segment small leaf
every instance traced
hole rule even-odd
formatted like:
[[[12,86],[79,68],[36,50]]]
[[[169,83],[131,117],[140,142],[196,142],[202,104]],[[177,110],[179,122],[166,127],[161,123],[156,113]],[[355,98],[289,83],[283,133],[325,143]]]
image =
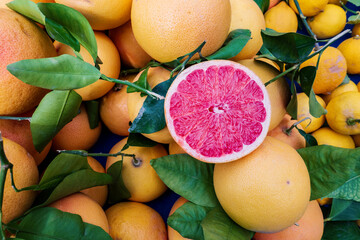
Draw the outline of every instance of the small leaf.
[[[305,138],[307,148],[308,147],[313,146],[317,146],[318,144],[316,139],[311,134],[307,134],[306,132],[301,129],[297,128],[297,129],[301,135]]]
[[[51,38],[69,46],[73,49],[78,52],[80,51],[80,43],[70,34],[68,30],[61,25],[52,20],[46,17],[45,22],[45,27],[47,32]]]
[[[52,240],[56,239],[69,240],[96,240],[100,239],[107,240],[111,240],[111,236],[100,227],[88,223],[84,223],[79,215],[61,211],[55,208],[47,207],[37,209],[31,212],[23,218],[21,222],[13,224],[9,227],[11,231],[16,232],[16,237],[31,240]]]
[[[202,206],[213,207],[219,205],[215,192],[213,184],[213,171],[214,165],[202,162],[186,154],[175,154],[151,160],[151,165],[165,184],[176,193],[188,200]]]
[[[309,147],[297,150],[306,163],[310,175],[311,185],[311,201],[326,196],[341,186],[350,179],[360,175],[360,148],[352,149],[341,148],[325,145],[321,145],[317,146]]]
[[[354,5],[359,7],[360,5],[360,0],[348,0],[348,2],[353,3],[351,4],[355,4]]]
[[[359,202],[360,202],[360,176],[356,176],[348,181],[343,185],[331,193],[327,196],[325,197],[331,198],[335,198],[347,200],[353,200]]]
[[[211,208],[201,206],[195,204],[191,202],[187,202],[177,209],[172,215],[168,217],[167,221],[168,225],[180,233],[183,237],[192,239],[197,240],[204,240],[203,231],[201,225],[201,221],[205,218],[207,214],[211,209]]]
[[[45,17],[38,7],[33,1],[27,0],[14,0],[6,4],[9,8],[33,20],[41,24],[45,25]]]
[[[7,70],[16,77],[22,81],[28,84],[39,87],[54,90],[67,90],[85,87],[86,86],[97,81],[101,75],[100,71],[90,64],[68,54],[65,54],[57,57],[36,59],[28,59],[19,61],[8,65]]]
[[[254,233],[250,231],[243,228],[234,222],[224,211],[220,206],[211,210],[206,216],[201,223],[203,229],[204,235],[206,240],[219,240],[217,239],[226,240],[249,240],[253,237]]]
[[[93,59],[95,64],[97,57],[97,45],[94,33],[89,23],[85,17],[81,13],[74,9],[64,5],[55,3],[38,3],[39,8],[44,15],[54,21],[63,26],[70,32],[72,36],[76,38],[83,47],[89,52]]]
[[[157,145],[158,143],[150,139],[139,133],[130,133],[128,137],[127,143],[124,146],[121,151],[123,151],[130,147],[130,146],[147,147],[152,147]]]
[[[261,34],[263,39],[263,44],[275,57],[284,62],[291,63],[297,63],[305,59],[309,55],[312,50],[314,46],[316,41],[312,38],[308,36],[297,33],[279,33],[275,31],[270,29],[265,29],[267,30],[262,30]]]
[[[36,150],[40,153],[44,148],[57,133],[78,114],[78,111],[82,100],[79,94],[77,94],[73,89],[68,91],[53,91],[48,93],[42,100],[36,109],[32,116],[30,124],[33,142]]]
[[[122,161],[117,161],[108,168],[107,172],[113,179],[112,183],[110,183],[108,187],[109,191],[108,200],[108,204],[112,204],[117,203],[123,200],[129,199],[131,196],[130,192],[127,189],[123,181],[122,174]]]
[[[297,119],[297,94],[296,90],[295,81],[293,80],[291,80],[290,87],[291,95],[292,93],[291,98],[287,106],[286,110],[290,116],[294,119]]]
[[[331,205],[331,211],[329,217],[325,220],[330,221],[354,221],[360,219],[360,202],[353,201],[349,200],[343,200],[334,198]]]
[[[348,22],[346,23],[351,24],[356,24],[360,23],[360,14],[355,14],[357,15],[352,15],[348,17]]]
[[[245,46],[250,39],[251,38],[251,34],[250,30],[244,29],[237,29],[230,32],[223,46],[213,54],[205,58],[209,59],[207,60],[220,59],[229,59],[236,56]]]
[[[99,101],[95,100],[91,100],[93,101],[85,101],[85,106],[88,117],[89,122],[90,126],[91,129],[95,129],[99,124],[100,119],[99,110]]]
[[[269,6],[269,0],[254,0],[262,11],[264,13],[268,10]]]
[[[147,67],[141,74],[139,78],[134,84],[148,90],[151,90],[151,88],[149,84],[148,83],[147,79],[148,71],[150,67]],[[128,86],[127,89],[127,93],[139,92],[140,91],[131,86]],[[142,93],[141,92],[141,97],[146,96],[146,94]]]
[[[327,222],[325,223],[324,232],[322,238],[322,240],[356,240],[360,239],[360,229],[357,225],[355,221],[346,221],[342,222],[338,221],[340,222]]]
[[[158,100],[148,96],[145,101],[141,109],[140,110],[138,115],[133,122],[128,132],[135,133],[153,133],[161,130],[166,126],[164,110],[164,100]],[[172,78],[155,86],[152,91],[163,96],[165,96],[174,78]]]

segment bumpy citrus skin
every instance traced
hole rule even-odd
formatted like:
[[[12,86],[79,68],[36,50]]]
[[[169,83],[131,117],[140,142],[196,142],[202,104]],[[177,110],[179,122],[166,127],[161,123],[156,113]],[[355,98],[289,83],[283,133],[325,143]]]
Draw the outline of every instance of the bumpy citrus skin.
[[[355,37],[347,39],[341,43],[338,47],[338,48],[344,56],[346,60],[347,66],[348,64],[347,71],[350,74],[360,74],[360,38],[359,36],[355,36]]]
[[[0,8],[0,79],[0,115],[14,115],[26,112],[34,108],[48,91],[44,89],[36,87],[26,84],[15,77],[7,70],[7,65],[25,59],[30,59],[52,57],[56,57],[56,52],[50,39],[43,30],[30,20],[11,10],[3,8]]]
[[[321,96],[325,102],[327,105],[331,99],[345,92],[349,92],[351,91],[358,92],[358,90],[357,86],[354,82],[350,80],[348,83],[344,84],[342,84],[332,91],[330,94]]]
[[[264,14],[265,18],[266,28],[270,28],[278,32],[296,32],[298,27],[298,20],[296,15],[292,8],[288,6],[287,2],[282,1],[274,7],[269,10]]]
[[[141,47],[154,59],[161,62],[168,62],[193,51],[204,41],[207,41],[201,52],[203,56],[207,56],[211,54],[221,47],[225,40],[229,31],[231,11],[229,0],[199,0],[195,1],[177,0],[137,0],[132,3],[131,16],[132,26],[135,38]]]
[[[351,136],[338,133],[332,130],[331,128],[327,127],[323,127],[313,132],[312,135],[317,141],[318,145],[329,145],[344,148],[348,148],[352,149],[355,148],[355,144]]]
[[[327,4],[328,4],[328,0],[298,0],[299,5],[304,16],[309,17],[314,16],[318,14],[322,11],[323,11]],[[294,1],[294,0],[290,0],[289,3],[289,4],[293,9],[297,14],[298,12],[295,2]]]
[[[297,110],[297,120],[301,120],[308,117],[309,119],[310,120],[305,120],[300,123],[300,124],[306,133],[310,133],[318,129],[324,124],[325,120],[325,116],[323,115],[318,118],[316,118],[310,114],[309,105],[309,98],[306,94],[302,92],[297,94],[297,99],[298,103]],[[315,97],[322,107],[326,107],[324,100],[320,97],[316,95]]]
[[[216,195],[221,205],[227,214],[239,225],[249,230],[259,232],[276,232],[284,229],[292,225],[301,218],[307,207],[310,197],[310,178],[304,161],[294,148],[272,137],[267,137],[261,145],[252,153],[238,160],[227,163],[216,164],[214,170],[214,185]]]

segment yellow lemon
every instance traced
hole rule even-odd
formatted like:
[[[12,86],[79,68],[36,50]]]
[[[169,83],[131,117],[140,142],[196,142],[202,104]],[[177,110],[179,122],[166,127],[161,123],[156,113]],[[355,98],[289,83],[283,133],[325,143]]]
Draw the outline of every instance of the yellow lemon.
[[[347,67],[347,72],[350,74],[359,74],[360,72],[360,36],[357,36],[350,38],[343,41],[338,47],[338,48],[346,59]]]
[[[329,0],[298,0],[299,5],[304,16],[309,17],[317,15],[319,13],[324,10],[324,9],[328,3]],[[294,1],[294,0],[290,0],[289,3],[289,4],[293,9],[297,14],[298,12],[295,2]]]
[[[319,146],[320,145],[329,145],[344,148],[355,148],[355,144],[354,141],[351,136],[338,133],[332,130],[331,128],[327,127],[323,127],[313,132],[312,135],[317,141]]]
[[[296,15],[292,8],[284,1],[282,1],[274,7],[268,10],[264,15],[265,19],[266,28],[269,28],[274,30],[278,32],[296,32],[298,27],[298,20]]]
[[[325,120],[325,116],[323,115],[318,118],[316,118],[310,114],[309,109],[309,97],[304,93],[298,93],[297,96],[298,107],[297,108],[297,119],[300,120],[305,119],[303,118],[309,117],[309,120],[305,120],[299,124],[303,127],[303,128],[306,133],[310,133],[318,129],[324,124]],[[325,104],[324,100],[320,97],[316,95],[316,98],[319,103],[325,108]]]
[[[354,91],[354,92],[358,92],[358,90],[357,86],[354,82],[350,80],[348,83],[344,84],[342,84],[332,91],[330,94],[324,95],[322,97],[326,104],[328,104],[331,99],[345,92]]]

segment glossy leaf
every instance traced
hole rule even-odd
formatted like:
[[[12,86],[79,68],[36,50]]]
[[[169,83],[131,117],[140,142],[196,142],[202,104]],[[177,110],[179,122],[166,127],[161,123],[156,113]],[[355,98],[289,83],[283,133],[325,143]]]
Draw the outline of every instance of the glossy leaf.
[[[108,240],[112,239],[109,234],[105,232],[102,228],[88,223],[84,223],[79,215],[61,211],[55,208],[47,207],[37,209],[31,212],[23,218],[21,222],[11,225],[9,229],[13,232],[16,232],[16,237],[31,240],[52,240],[56,239],[67,240],[97,240],[99,239]]]
[[[348,24],[356,24],[360,23],[360,14],[354,14],[356,15],[352,15],[348,17]]]
[[[346,221],[342,222],[338,221],[339,222],[326,222],[325,225],[324,232],[322,238],[322,240],[356,240],[360,239],[360,229],[357,225],[355,221]]]
[[[69,46],[73,49],[78,52],[80,51],[80,43],[72,36],[68,30],[61,25],[54,21],[49,18],[45,18],[45,28],[47,32],[51,38]]]
[[[79,94],[72,90],[67,91],[53,91],[48,93],[42,100],[36,109],[32,116],[30,124],[33,142],[36,150],[40,153],[44,148],[59,131],[77,115],[82,100]]]
[[[331,205],[331,211],[329,217],[325,220],[330,221],[354,221],[360,219],[360,202],[353,201],[349,200],[345,200],[337,199],[334,198]]]
[[[206,58],[210,60],[217,59],[229,59],[236,56],[245,46],[250,39],[251,38],[251,34],[250,30],[244,29],[237,29],[230,32],[223,46],[213,54],[207,57]]]
[[[243,228],[234,222],[225,212],[220,206],[211,210],[206,216],[201,223],[203,229],[204,235],[206,240],[219,240],[217,239],[226,240],[249,240],[253,237],[254,233],[250,231]]]
[[[334,198],[335,198],[347,200],[353,200],[359,202],[360,202],[360,176],[356,176],[348,181],[343,185],[331,193],[327,196],[325,197]]]
[[[279,33],[275,31],[270,29],[265,29],[267,30],[262,30],[261,34],[263,39],[263,43],[266,48],[277,58],[282,61],[289,63],[297,63],[305,59],[309,55],[313,48],[315,43],[314,39],[308,36],[297,33]]]
[[[125,150],[131,146],[148,147],[152,147],[158,144],[158,143],[150,139],[139,133],[130,133],[128,137],[127,143],[126,143],[122,149],[122,151]]]
[[[107,172],[113,179],[112,183],[110,183],[108,187],[109,191],[108,198],[108,204],[114,204],[127,199],[131,197],[130,193],[127,189],[123,181],[122,174],[122,161],[117,161],[108,168]]]
[[[294,80],[291,80],[290,86],[291,98],[287,106],[286,110],[289,115],[294,119],[297,119],[297,95],[296,88]],[[294,72],[293,74],[295,74]]]
[[[39,8],[46,17],[51,19],[61,25],[65,27],[80,43],[90,54],[95,62],[97,58],[97,45],[94,33],[89,23],[85,17],[81,13],[74,9],[62,4],[52,3],[38,3]]]
[[[195,204],[191,202],[187,202],[177,209],[172,215],[168,217],[167,222],[168,225],[180,233],[183,237],[188,238],[195,240],[204,240],[203,229],[202,231],[201,221],[206,217],[207,213],[211,208],[201,206]]]
[[[202,162],[186,154],[175,154],[151,160],[151,165],[165,184],[176,193],[188,200],[202,206],[213,207],[219,205],[215,192],[213,184],[213,171],[214,165]]]
[[[262,11],[264,13],[268,10],[269,6],[269,0],[254,0]]]
[[[318,144],[316,139],[312,135],[307,133],[301,129],[297,128],[297,129],[301,135],[305,138],[306,142],[306,147],[315,146],[319,145]]]
[[[158,100],[148,96],[139,112],[138,116],[135,118],[129,130],[130,133],[151,133],[159,131],[165,127],[166,125],[164,111],[164,100]],[[166,81],[159,84],[154,87],[152,91],[163,96],[165,96],[173,80],[174,79],[170,79]]]
[[[38,7],[33,1],[27,0],[14,0],[6,4],[9,8],[33,20],[41,24],[45,25],[45,17]]]
[[[148,83],[147,78],[149,67],[142,72],[138,80],[135,82],[133,83],[145,89],[150,90],[152,89]],[[127,93],[139,92],[138,91],[138,90],[131,86],[128,86],[127,89]],[[146,96],[146,94],[142,93],[141,92],[141,97]]]
[[[53,90],[67,90],[85,87],[86,86],[97,81],[101,75],[100,71],[90,64],[68,54],[65,54],[57,57],[36,59],[29,59],[18,61],[7,66],[7,70],[16,77],[26,83],[35,86]]]
[[[350,179],[360,175],[360,148],[354,149],[348,149],[324,145],[318,145],[320,146],[309,147],[297,150],[306,163],[310,175],[311,185],[311,200],[324,197],[331,193],[344,184]]]
[[[359,7],[360,5],[360,0],[348,0],[348,2],[353,3],[351,4],[355,4],[354,5]]]
[[[93,100],[89,101],[85,101],[85,106],[88,117],[90,128],[92,129],[96,128],[99,124],[100,120],[99,105],[99,101],[97,100]]]

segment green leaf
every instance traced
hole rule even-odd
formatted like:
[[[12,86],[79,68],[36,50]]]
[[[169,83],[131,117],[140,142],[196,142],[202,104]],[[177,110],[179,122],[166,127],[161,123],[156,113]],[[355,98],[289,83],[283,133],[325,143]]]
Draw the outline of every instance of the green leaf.
[[[148,71],[150,67],[147,67],[141,74],[139,78],[134,84],[143,88],[151,91],[151,88],[149,84],[148,83],[147,79]],[[140,91],[131,86],[128,86],[127,89],[127,93],[139,92]],[[146,94],[142,93],[141,92],[141,97],[146,96]]]
[[[261,30],[261,34],[263,39],[263,45],[277,58],[282,61],[289,63],[297,63],[305,59],[309,55],[313,48],[316,41],[312,38],[308,36],[297,33],[279,33],[271,29]]]
[[[32,211],[22,219],[22,221],[16,224],[12,224],[9,228],[13,231],[16,231],[16,237],[28,240],[52,240],[56,239],[67,240],[97,240],[99,239],[108,240],[112,239],[109,234],[105,232],[102,228],[88,223],[84,223],[79,215],[61,211],[55,208],[47,207],[45,208],[40,208]]]
[[[352,15],[348,17],[348,22],[346,23],[351,24],[356,24],[360,23],[360,14],[355,14],[357,15]]]
[[[39,8],[44,15],[54,21],[63,26],[70,32],[72,36],[76,38],[79,42],[90,54],[96,63],[97,57],[97,45],[94,33],[89,23],[85,17],[81,13],[74,9],[64,5],[55,3],[38,3]]]
[[[19,61],[8,65],[7,70],[16,77],[26,83],[35,86],[53,90],[67,90],[85,87],[86,86],[97,81],[101,75],[100,71],[90,64],[68,54],[65,54],[57,57],[36,59],[28,59]]]
[[[183,237],[188,238],[195,240],[204,240],[203,230],[202,229],[201,222],[205,217],[211,208],[201,206],[195,204],[191,202],[187,202],[177,209],[172,215],[168,217],[167,222],[168,225],[180,233]]]
[[[348,2],[353,3],[351,4],[355,4],[354,5],[359,7],[360,5],[360,0],[348,0]]]
[[[343,200],[334,198],[332,202],[330,215],[329,216],[326,220],[327,221],[354,221],[360,219],[360,202],[353,201],[349,200]]]
[[[305,138],[306,142],[306,146],[308,147],[313,146],[317,146],[318,144],[316,139],[311,134],[307,134],[306,132],[301,129],[297,128],[297,129],[301,135]]]
[[[130,146],[147,147],[152,147],[157,145],[158,143],[150,139],[139,133],[130,133],[128,137],[127,143],[124,146],[121,151],[123,151],[130,147]]]
[[[108,204],[114,204],[127,199],[131,197],[130,193],[125,186],[122,176],[122,161],[117,161],[108,168],[107,173],[113,178],[113,182],[109,184],[108,189],[109,189],[108,200]]]
[[[325,197],[331,198],[335,198],[347,200],[353,200],[359,202],[360,202],[360,176],[356,176],[348,181],[343,185]]]
[[[202,206],[213,207],[219,205],[215,192],[213,184],[213,171],[214,165],[202,162],[186,154],[175,154],[151,160],[151,164],[159,176],[166,185],[175,192],[190,201]]]
[[[44,148],[57,133],[78,114],[78,111],[82,100],[79,94],[78,94],[73,90],[69,90],[67,91],[52,91],[47,94],[42,100],[36,109],[32,116],[30,124],[33,142],[36,150],[40,153]]]
[[[78,52],[80,51],[80,45],[79,41],[74,38],[69,32],[68,30],[61,25],[54,21],[46,17],[45,22],[45,27],[47,32],[51,38],[69,46],[73,49]]]
[[[291,98],[287,106],[286,110],[289,115],[294,119],[297,119],[297,94],[296,90],[295,81],[292,79],[290,84]],[[294,72],[293,74],[295,74]]]
[[[231,219],[229,217],[220,206],[211,210],[206,216],[201,223],[203,229],[204,235],[206,240],[219,240],[217,239],[226,240],[249,240],[253,237],[254,233],[250,231],[243,228],[237,224]]]
[[[324,233],[322,237],[322,240],[356,240],[360,239],[360,229],[354,221],[345,221],[343,222],[326,222],[325,225],[324,229]]]
[[[33,1],[27,0],[14,0],[6,4],[9,8],[33,20],[41,24],[45,25],[45,17],[38,7]]]
[[[318,118],[327,113],[326,112],[326,111],[317,100],[314,92],[312,87],[315,79],[317,68],[313,66],[309,66],[302,68],[299,75],[300,81],[301,86],[304,92],[309,98],[309,108],[310,114],[316,118]]]
[[[129,130],[130,133],[153,133],[161,130],[166,126],[164,110],[164,100],[158,100],[148,96],[139,112],[138,116],[135,118]],[[165,96],[172,82],[175,77],[174,77],[155,86],[152,91],[163,96]]]
[[[268,10],[269,6],[269,0],[254,0],[262,11],[264,13]]]
[[[236,56],[245,46],[250,39],[251,38],[251,34],[250,30],[244,29],[237,29],[230,32],[223,46],[213,54],[205,58],[209,59],[207,60],[220,59],[229,59]]]
[[[85,106],[88,117],[90,128],[92,129],[96,128],[99,124],[100,120],[99,109],[99,101],[97,100],[93,100],[89,101],[85,101]]]
[[[350,179],[360,175],[360,148],[352,149],[348,149],[325,145],[321,145],[317,146],[309,147],[297,150],[306,163],[310,175],[311,185],[311,201],[326,196],[341,186]]]

